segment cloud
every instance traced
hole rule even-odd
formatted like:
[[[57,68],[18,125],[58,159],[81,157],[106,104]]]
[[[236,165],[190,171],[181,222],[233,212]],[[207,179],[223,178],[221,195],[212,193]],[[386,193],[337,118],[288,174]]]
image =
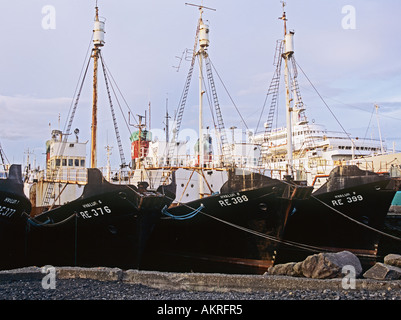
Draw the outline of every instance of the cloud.
[[[57,121],[59,113],[71,102],[71,98],[54,98],[50,99],[21,96],[12,97],[4,96],[0,96],[0,116],[3,121],[0,130],[0,135],[2,139],[19,140],[23,139],[43,137],[44,133],[48,133],[49,123]]]

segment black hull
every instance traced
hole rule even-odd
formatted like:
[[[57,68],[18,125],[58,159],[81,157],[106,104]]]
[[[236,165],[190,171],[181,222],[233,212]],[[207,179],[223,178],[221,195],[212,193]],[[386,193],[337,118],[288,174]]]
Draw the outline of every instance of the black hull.
[[[0,269],[9,269],[18,267],[22,265],[25,257],[25,225],[26,215],[29,215],[31,210],[31,204],[28,199],[24,194],[23,189],[23,185],[20,165],[11,165],[7,179],[1,179],[0,182]]]
[[[278,247],[278,242],[273,240],[281,237],[287,216],[293,208],[293,187],[283,182],[265,177],[264,181],[259,183],[257,187],[241,189],[234,182],[230,187],[224,186],[221,194],[208,197],[177,206],[168,209],[168,213],[175,216],[182,217],[191,213],[197,208],[202,211],[187,220],[179,220],[169,217],[162,218],[155,228],[144,256],[143,268],[152,270],[190,272],[262,273],[266,271],[273,263],[275,251]],[[312,189],[300,187],[301,191],[301,197],[309,196]],[[250,233],[249,230],[255,231],[268,237],[269,239]]]
[[[323,251],[338,251],[347,250],[357,254],[364,266],[369,266],[376,260],[378,247],[381,234],[365,227],[368,226],[377,230],[383,230],[384,222],[396,190],[394,183],[388,176],[375,174],[366,175],[365,172],[353,167],[345,168],[332,171],[331,181],[315,192],[309,200],[295,204],[295,211],[290,215],[282,239],[318,247]],[[283,263],[291,261],[300,261],[309,255],[317,252],[303,250],[286,245],[282,245],[275,263]],[[344,170],[343,175],[338,175],[338,170]],[[352,221],[348,217],[358,222]]]
[[[28,222],[29,226],[28,237],[28,258],[29,264],[38,265],[61,265],[94,267],[98,266],[117,267],[126,269],[139,267],[142,251],[150,235],[163,207],[171,203],[170,199],[157,192],[140,193],[135,186],[109,184],[97,169],[88,169],[88,182],[81,197],[76,200],[57,208],[43,213]]]

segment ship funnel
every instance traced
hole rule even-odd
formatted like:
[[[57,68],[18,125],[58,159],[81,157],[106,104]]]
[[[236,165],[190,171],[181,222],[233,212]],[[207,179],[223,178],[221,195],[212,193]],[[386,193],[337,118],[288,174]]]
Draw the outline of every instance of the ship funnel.
[[[105,40],[104,42],[105,26],[105,19],[101,20],[100,21],[98,17],[97,16],[94,24],[94,28],[93,32],[94,32],[93,38],[93,42],[95,46],[99,47],[104,46]]]
[[[293,39],[295,31],[291,31],[285,35],[285,54],[293,54],[294,52],[294,41]]]
[[[199,35],[199,39],[200,47],[203,48],[208,47],[209,45],[209,26],[203,23],[202,19],[200,23]]]

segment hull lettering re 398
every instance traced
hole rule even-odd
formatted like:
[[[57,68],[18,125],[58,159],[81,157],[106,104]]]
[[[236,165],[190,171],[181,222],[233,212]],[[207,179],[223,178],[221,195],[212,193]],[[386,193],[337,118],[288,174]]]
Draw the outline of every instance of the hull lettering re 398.
[[[335,195],[336,200],[331,200],[333,206],[341,206],[345,204],[349,204],[362,201],[364,200],[362,195],[358,194],[358,195],[354,192],[352,195],[349,193],[337,195]]]

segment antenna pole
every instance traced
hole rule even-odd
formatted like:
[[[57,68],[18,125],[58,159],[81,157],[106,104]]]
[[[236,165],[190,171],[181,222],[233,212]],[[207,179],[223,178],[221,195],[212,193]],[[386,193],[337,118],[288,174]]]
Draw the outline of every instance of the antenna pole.
[[[198,5],[189,3],[185,3],[185,5],[194,6],[199,8],[199,10],[202,10],[204,8],[209,10],[216,11],[216,9],[208,7],[206,7],[202,5]]]
[[[380,142],[381,148],[381,152],[383,155],[384,151],[382,139],[380,125],[378,111],[379,106],[377,105],[375,105],[376,113],[378,127]]]

